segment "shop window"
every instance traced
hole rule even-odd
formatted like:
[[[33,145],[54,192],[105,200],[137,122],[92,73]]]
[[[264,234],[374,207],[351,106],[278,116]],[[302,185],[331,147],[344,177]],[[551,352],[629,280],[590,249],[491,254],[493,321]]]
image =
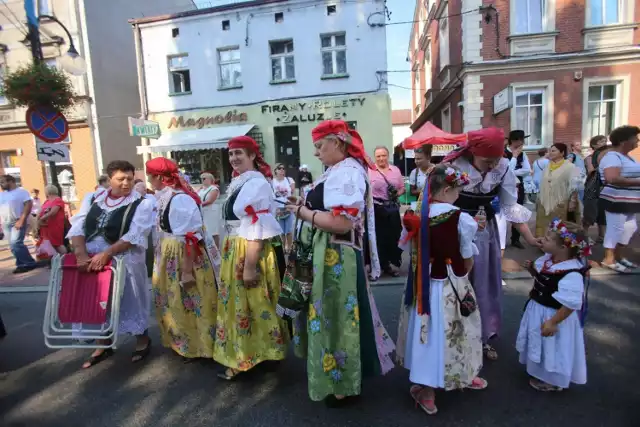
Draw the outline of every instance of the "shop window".
[[[270,42],[270,53],[272,72],[272,82],[291,80],[295,79],[294,48],[293,40],[287,40],[283,41],[274,41]]]
[[[616,121],[618,101],[618,85],[614,83],[589,86],[588,92],[587,111],[587,125],[589,136],[604,135],[608,135],[616,126]]]
[[[538,89],[525,89],[515,91],[515,109],[516,117],[515,126],[512,125],[512,129],[524,130],[525,134],[531,136],[525,140],[525,145],[530,146],[538,146],[542,145],[543,126],[544,90]]]
[[[589,0],[588,9],[589,7],[590,25],[593,26],[616,24],[620,23],[620,12],[621,0]]]
[[[188,54],[181,54],[183,55],[169,56],[168,58],[168,62],[170,82],[170,94],[186,94],[191,93],[190,71],[188,64]]]
[[[339,33],[341,34],[321,35],[321,49],[323,68],[323,76],[329,76],[344,75],[347,73],[346,42],[346,33]]]
[[[220,88],[224,89],[227,88],[238,88],[242,87],[242,76],[240,58],[240,51],[238,47],[233,48],[223,49],[218,50],[219,69],[220,77]]]

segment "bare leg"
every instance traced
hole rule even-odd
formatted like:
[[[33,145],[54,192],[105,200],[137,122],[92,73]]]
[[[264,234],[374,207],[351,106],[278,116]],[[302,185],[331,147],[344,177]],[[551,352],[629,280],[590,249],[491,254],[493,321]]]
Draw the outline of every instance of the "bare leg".
[[[616,257],[618,249],[617,249],[619,245],[615,249],[605,248],[604,251],[605,254],[603,259],[602,264],[607,265],[611,265],[616,263]]]

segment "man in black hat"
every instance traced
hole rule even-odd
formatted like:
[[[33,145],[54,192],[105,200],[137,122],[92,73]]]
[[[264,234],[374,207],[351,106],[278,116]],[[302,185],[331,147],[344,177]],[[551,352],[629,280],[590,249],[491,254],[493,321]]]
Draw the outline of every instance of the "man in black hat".
[[[514,172],[519,181],[518,188],[518,195],[517,202],[521,205],[524,203],[525,195],[523,179],[527,176],[531,174],[531,169],[528,157],[523,151],[525,139],[529,137],[523,130],[514,130],[509,133],[505,150],[504,157],[510,161],[510,167]],[[511,245],[520,249],[525,249],[520,240],[520,234],[516,228],[512,226]]]

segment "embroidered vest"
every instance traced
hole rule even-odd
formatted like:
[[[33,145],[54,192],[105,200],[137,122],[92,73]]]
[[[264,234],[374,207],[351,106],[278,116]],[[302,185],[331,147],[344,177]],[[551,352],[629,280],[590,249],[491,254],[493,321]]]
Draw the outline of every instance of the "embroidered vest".
[[[448,275],[447,265],[451,265],[453,271],[456,276],[465,276],[464,260],[460,253],[460,245],[458,231],[458,227],[461,210],[455,210],[433,217],[429,218],[429,240],[431,260],[431,277],[439,280],[446,279]]]
[[[563,305],[552,297],[553,294],[558,291],[559,282],[568,274],[574,272],[578,272],[584,277],[589,269],[588,266],[587,268],[567,270],[555,272],[541,272],[533,271],[534,279],[534,284],[532,289],[529,294],[529,299],[535,301],[544,306],[555,309],[560,309]]]
[[[97,204],[93,203],[89,211],[85,220],[84,231],[87,242],[92,240],[99,236],[103,236],[106,241],[110,244],[116,243],[122,236],[128,232],[136,210],[137,208],[144,199],[140,198],[131,203],[108,212],[104,210]]]

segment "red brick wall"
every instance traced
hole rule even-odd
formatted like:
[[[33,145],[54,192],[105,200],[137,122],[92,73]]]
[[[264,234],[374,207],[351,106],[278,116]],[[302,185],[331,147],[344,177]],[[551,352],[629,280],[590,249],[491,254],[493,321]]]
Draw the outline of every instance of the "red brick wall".
[[[573,81],[574,72],[580,68],[567,70],[549,71],[490,76],[482,76],[483,89],[482,93],[484,100],[483,107],[484,117],[482,122],[483,126],[495,126],[503,128],[507,132],[511,130],[510,121],[510,111],[505,111],[494,117],[492,113],[492,97],[510,83],[554,80],[554,142],[570,142],[582,139],[583,81]],[[640,105],[634,101],[634,94],[640,93],[640,63],[600,67],[582,68],[583,78],[625,76],[630,75],[630,92],[628,124],[640,125]]]

